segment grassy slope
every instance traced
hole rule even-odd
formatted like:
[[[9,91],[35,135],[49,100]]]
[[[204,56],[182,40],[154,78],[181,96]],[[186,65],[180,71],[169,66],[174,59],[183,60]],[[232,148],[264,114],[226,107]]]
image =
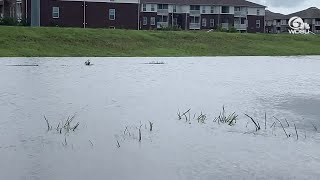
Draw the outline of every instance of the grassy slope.
[[[210,33],[195,31],[183,32],[142,31],[126,30],[88,29],[66,28],[39,28],[17,27],[0,27],[0,56],[215,56],[238,55],[320,55],[320,36],[307,35],[288,35],[252,34]]]

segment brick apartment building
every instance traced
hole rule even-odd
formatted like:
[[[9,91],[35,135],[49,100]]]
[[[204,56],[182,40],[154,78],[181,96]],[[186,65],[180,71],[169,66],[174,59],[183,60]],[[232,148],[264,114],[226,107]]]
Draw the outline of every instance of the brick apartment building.
[[[156,29],[173,26],[186,30],[215,29],[219,27],[226,29],[233,27],[237,30],[243,32],[259,32],[263,33],[265,30],[265,6],[244,0],[0,0],[0,5],[2,17],[7,16],[23,19],[24,17],[33,26],[48,26],[71,27],[94,28],[112,28],[135,29]]]
[[[314,32],[315,33],[320,34],[320,9],[319,9],[315,7],[312,7],[301,11],[286,15],[278,13],[274,13],[270,11],[266,11],[266,32],[269,33],[288,33],[289,26],[288,23],[290,18],[296,16],[301,17],[304,21],[310,25],[310,31]]]

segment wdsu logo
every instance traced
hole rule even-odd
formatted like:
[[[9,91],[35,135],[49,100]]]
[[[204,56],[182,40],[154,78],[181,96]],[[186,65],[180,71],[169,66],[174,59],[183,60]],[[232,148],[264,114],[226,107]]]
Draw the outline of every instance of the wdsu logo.
[[[296,16],[291,18],[290,17],[289,23],[289,27],[292,28],[288,30],[290,34],[310,34],[311,30],[310,32],[310,25],[308,23],[304,23],[302,19],[302,18]]]

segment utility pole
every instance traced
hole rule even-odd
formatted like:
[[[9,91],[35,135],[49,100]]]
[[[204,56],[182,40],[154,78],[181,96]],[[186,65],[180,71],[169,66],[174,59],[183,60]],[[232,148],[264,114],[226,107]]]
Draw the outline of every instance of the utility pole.
[[[140,30],[140,6],[141,8],[140,0],[138,0],[138,11],[137,15],[138,13],[137,22],[137,27],[138,25],[137,30]]]
[[[86,1],[84,0],[83,3],[83,28],[86,28]]]

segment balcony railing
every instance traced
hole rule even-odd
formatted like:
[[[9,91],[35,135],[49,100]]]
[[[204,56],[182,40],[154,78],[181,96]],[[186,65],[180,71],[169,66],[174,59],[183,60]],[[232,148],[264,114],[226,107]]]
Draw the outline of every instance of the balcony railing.
[[[221,27],[224,29],[229,30],[229,23],[221,23]]]
[[[247,12],[245,11],[235,11],[234,14],[235,17],[246,17],[247,16]]]
[[[238,30],[246,30],[247,28],[247,24],[234,24],[234,28]]]
[[[200,16],[200,10],[190,10],[190,16]]]
[[[200,29],[200,23],[190,23],[189,25],[189,29]]]
[[[320,26],[320,21],[316,21],[315,24],[316,26]]]
[[[282,23],[278,22],[277,21],[276,26],[281,26],[281,24]]]
[[[167,15],[169,13],[168,9],[158,9],[157,12],[158,15]]]
[[[158,29],[163,28],[169,27],[168,26],[168,22],[157,22],[157,27]]]

